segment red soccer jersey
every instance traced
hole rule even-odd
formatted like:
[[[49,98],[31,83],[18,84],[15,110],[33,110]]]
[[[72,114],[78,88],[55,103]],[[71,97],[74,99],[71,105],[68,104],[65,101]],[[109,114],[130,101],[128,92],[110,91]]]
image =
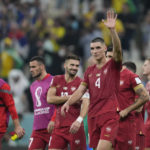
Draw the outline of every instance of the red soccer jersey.
[[[144,123],[144,119],[142,115],[142,113],[137,113],[136,111],[135,115],[136,129],[136,134],[144,135],[145,134]]]
[[[12,95],[10,91],[10,86],[6,83],[4,83],[0,88],[0,120],[1,118],[0,125],[0,132],[2,133],[6,132],[7,127],[9,118],[9,112],[12,118],[13,119],[17,119],[18,117],[15,107],[14,102]]]
[[[150,102],[149,100],[146,104],[146,108],[148,115],[148,117],[146,123],[147,125],[147,123],[150,124]],[[150,81],[148,81],[146,85],[146,88],[150,95]]]
[[[84,75],[84,82],[81,84],[85,84],[88,87],[90,95],[90,103],[88,115],[89,118],[97,116],[108,112],[112,112],[116,111],[116,106],[117,100],[116,93],[119,87],[120,75],[121,63],[117,63],[112,59],[106,63],[101,69],[98,69],[96,65],[90,66],[86,71]]]
[[[51,86],[52,87],[56,87],[56,95],[59,96],[65,96],[72,95],[79,86],[81,82],[81,79],[78,77],[77,77],[71,82],[67,83],[65,79],[65,76],[63,75],[59,75],[54,77],[53,82]],[[71,106],[70,107],[68,113],[65,114],[65,116],[64,118],[61,114],[61,106],[64,104],[58,104],[60,105],[56,105],[57,113],[56,112],[55,125],[56,127],[69,126],[75,121],[80,114],[80,104],[75,104]]]
[[[127,69],[124,69],[124,70],[120,72],[120,86],[118,94],[118,101],[120,110],[122,110],[128,107],[134,103],[135,101],[136,94],[134,90],[135,87],[141,84],[141,80],[139,79],[138,75],[137,75],[131,71]],[[133,112],[128,116],[134,116],[134,112]]]

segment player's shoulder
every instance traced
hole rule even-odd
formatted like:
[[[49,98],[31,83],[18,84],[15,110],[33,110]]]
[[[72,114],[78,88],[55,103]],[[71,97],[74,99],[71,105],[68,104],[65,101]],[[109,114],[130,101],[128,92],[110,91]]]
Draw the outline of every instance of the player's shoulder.
[[[64,75],[55,75],[53,78],[53,82],[57,83],[55,82],[61,82],[65,80]]]
[[[30,86],[31,87],[35,85],[36,85],[37,81],[38,80],[36,80],[32,82]]]
[[[131,77],[135,76],[139,76],[137,74],[126,68],[125,68],[122,73],[127,76],[131,76]]]
[[[6,82],[4,82],[2,86],[0,88],[2,90],[10,90],[11,89],[9,84]]]
[[[64,75],[56,75],[53,77],[55,80],[58,79],[56,80],[60,79],[64,79]]]
[[[75,81],[76,83],[76,81],[81,82],[82,82],[82,79],[78,76],[76,76]]]
[[[94,70],[96,68],[96,64],[89,66],[86,70],[86,72],[90,72]]]

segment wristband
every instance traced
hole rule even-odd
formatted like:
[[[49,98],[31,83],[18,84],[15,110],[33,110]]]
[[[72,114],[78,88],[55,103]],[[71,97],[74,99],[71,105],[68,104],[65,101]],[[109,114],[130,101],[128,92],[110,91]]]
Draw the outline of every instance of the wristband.
[[[83,119],[80,115],[76,120],[77,121],[80,123],[82,123]]]

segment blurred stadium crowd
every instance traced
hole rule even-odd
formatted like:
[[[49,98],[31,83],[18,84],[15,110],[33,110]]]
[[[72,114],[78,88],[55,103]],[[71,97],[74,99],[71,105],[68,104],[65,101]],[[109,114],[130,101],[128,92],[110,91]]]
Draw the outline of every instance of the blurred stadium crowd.
[[[81,73],[86,67],[86,62],[90,55],[90,49],[89,44],[92,39],[98,36],[102,36],[109,47],[111,44],[111,40],[108,29],[102,24],[101,19],[105,18],[104,14],[108,8],[114,8],[118,16],[116,27],[116,29],[121,39],[124,55],[124,59],[132,60],[136,60],[136,63],[142,62],[147,56],[150,56],[150,0],[75,0],[1,0],[0,3],[0,77],[8,81],[12,89],[17,109],[20,115],[26,112],[32,112],[32,101],[30,96],[29,85],[32,80],[29,73],[28,63],[31,58],[36,55],[40,55],[44,57],[46,62],[47,71],[53,75],[60,74],[64,72],[62,63],[66,54],[73,52],[77,54],[81,57],[82,63]]]

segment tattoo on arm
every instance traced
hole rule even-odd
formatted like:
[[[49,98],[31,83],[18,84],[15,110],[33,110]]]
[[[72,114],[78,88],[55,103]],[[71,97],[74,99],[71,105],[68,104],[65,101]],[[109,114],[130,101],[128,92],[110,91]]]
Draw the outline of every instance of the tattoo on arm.
[[[139,98],[145,101],[149,98],[148,94],[145,88],[143,87],[140,88],[135,91],[137,95],[141,96]]]

